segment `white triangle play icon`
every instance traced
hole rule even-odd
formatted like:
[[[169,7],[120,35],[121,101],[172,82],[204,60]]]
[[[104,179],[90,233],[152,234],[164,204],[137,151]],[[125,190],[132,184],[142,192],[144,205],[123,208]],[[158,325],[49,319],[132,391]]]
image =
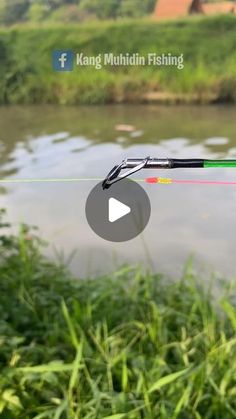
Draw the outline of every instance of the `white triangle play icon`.
[[[108,213],[109,217],[109,222],[113,223],[114,222],[123,217],[131,212],[131,208],[114,198],[110,198],[109,201],[109,209]]]

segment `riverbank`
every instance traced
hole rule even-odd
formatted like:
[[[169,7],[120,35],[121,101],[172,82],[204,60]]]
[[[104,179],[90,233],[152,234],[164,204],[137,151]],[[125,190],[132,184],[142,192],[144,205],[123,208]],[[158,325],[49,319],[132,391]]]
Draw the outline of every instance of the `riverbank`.
[[[219,16],[210,18],[197,17],[179,21],[158,23],[150,20],[87,23],[78,25],[51,26],[45,25],[40,27],[20,26],[0,30],[1,67],[0,72],[0,104],[30,104],[34,103],[73,104],[93,104],[130,102],[135,103],[155,102],[160,103],[199,103],[236,102],[236,53],[235,49],[236,35],[235,30],[236,16]],[[179,70],[174,66],[135,66],[117,67],[107,66],[97,71],[94,67],[79,67],[70,72],[59,73],[52,70],[51,52],[56,49],[70,49],[92,56],[109,52],[116,54],[139,54],[146,57],[150,52],[175,56],[184,55],[184,68]]]
[[[142,274],[139,270],[125,267],[110,275],[92,280],[74,280],[64,267],[53,264],[43,257],[40,250],[42,243],[35,235],[35,231],[22,226],[18,237],[6,233],[0,237],[1,250],[0,263],[0,362],[1,368],[0,391],[0,416],[6,418],[66,418],[70,419],[87,418],[128,418],[133,419],[144,418],[223,418],[230,419],[236,415],[235,387],[236,343],[236,323],[234,299],[235,284],[221,284],[220,298],[216,301],[209,287],[204,287],[193,273],[190,266],[186,268],[182,278],[177,278],[174,283],[159,275]],[[7,226],[3,221],[0,225],[6,230]]]

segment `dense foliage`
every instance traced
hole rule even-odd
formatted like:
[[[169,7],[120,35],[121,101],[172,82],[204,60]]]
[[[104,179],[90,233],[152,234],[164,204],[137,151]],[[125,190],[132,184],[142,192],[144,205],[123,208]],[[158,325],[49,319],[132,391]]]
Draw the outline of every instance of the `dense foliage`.
[[[235,284],[221,284],[218,303],[206,283],[200,285],[189,266],[181,279],[171,282],[158,275],[143,275],[140,270],[126,267],[108,277],[86,280],[74,280],[64,268],[48,261],[41,253],[41,241],[26,226],[22,226],[18,237],[6,232],[8,225],[1,223],[5,233],[1,235],[0,260],[0,417],[4,419],[90,419],[157,419],[186,418],[231,419],[236,417],[236,329]]]
[[[79,21],[95,17],[101,19],[115,19],[126,16],[133,17],[141,16],[152,12],[155,4],[155,0],[10,0],[1,0],[0,5],[0,24],[7,25],[23,21],[38,22],[43,21],[46,19],[58,21]]]

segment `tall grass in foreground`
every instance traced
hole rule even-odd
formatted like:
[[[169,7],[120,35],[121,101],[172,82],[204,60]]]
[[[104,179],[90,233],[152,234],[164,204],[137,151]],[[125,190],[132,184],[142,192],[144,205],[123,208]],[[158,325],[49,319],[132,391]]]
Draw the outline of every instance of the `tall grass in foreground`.
[[[108,277],[102,277],[92,280],[74,280],[63,267],[50,262],[42,256],[40,248],[42,242],[23,226],[18,237],[7,235],[0,236],[0,363],[1,367],[0,388],[0,417],[5,419],[18,418],[82,419],[109,418],[117,419],[166,418],[209,418],[230,419],[236,417],[236,329],[235,286],[227,284],[221,286],[220,298],[217,302],[207,285],[201,286],[188,268],[183,276],[173,283],[158,275],[142,275],[138,269],[124,268]]]

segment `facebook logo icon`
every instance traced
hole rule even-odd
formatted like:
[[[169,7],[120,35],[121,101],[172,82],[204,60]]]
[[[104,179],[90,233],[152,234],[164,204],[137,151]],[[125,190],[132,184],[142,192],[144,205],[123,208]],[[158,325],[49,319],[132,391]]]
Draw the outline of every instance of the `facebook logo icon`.
[[[73,69],[73,64],[74,56],[73,51],[69,50],[56,50],[52,52],[52,65],[54,70],[57,71],[63,72],[64,71],[72,71]]]

